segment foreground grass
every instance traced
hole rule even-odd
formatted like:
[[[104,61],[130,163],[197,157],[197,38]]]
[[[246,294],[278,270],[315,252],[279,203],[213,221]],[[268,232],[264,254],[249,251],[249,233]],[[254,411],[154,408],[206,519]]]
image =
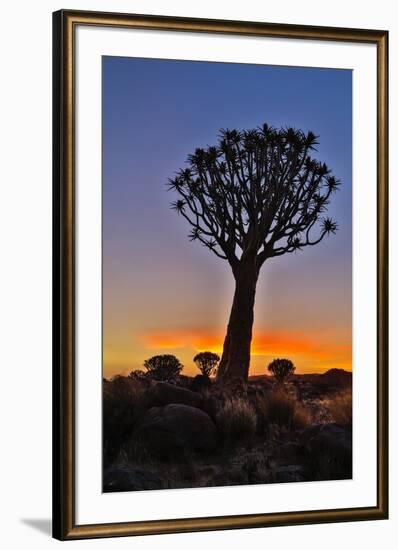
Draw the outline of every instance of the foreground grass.
[[[352,418],[351,387],[331,388],[325,385],[302,387],[293,383],[283,386],[257,380],[245,395],[235,396],[225,395],[214,385],[201,391],[201,409],[207,413],[215,424],[219,438],[218,446],[210,453],[195,453],[188,449],[160,459],[151,455],[147,448],[133,437],[135,427],[151,407],[151,382],[117,377],[110,381],[104,381],[104,490],[109,491],[197,487],[320,480],[327,479],[346,479],[351,477],[352,462],[350,449]],[[185,376],[182,386],[189,387],[190,381]],[[138,477],[140,481],[138,485],[133,481]],[[306,394],[318,396],[308,398]]]

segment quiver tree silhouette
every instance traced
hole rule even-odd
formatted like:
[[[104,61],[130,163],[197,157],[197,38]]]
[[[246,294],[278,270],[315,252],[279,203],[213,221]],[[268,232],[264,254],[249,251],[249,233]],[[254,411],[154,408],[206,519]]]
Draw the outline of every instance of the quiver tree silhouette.
[[[168,181],[169,189],[174,190],[180,197],[170,205],[192,226],[189,238],[200,242],[218,257],[229,262],[235,281],[235,290],[217,378],[222,383],[244,383],[248,376],[256,285],[261,267],[267,259],[298,251],[321,242],[326,235],[337,232],[337,224],[331,218],[322,216],[326,210],[332,194],[340,185],[326,164],[312,158],[311,154],[318,142],[315,133],[289,128],[276,129],[265,124],[258,128],[242,131],[224,129],[220,131],[217,145],[197,149],[187,159],[188,167],[179,171]]]
[[[209,351],[204,351],[206,352],[201,352],[195,355],[194,359],[193,359],[198,368],[204,377],[208,377],[212,374],[214,374],[217,368],[218,363],[220,358],[217,354]]]
[[[147,371],[147,376],[155,380],[169,382],[175,379],[179,375],[183,368],[183,366],[178,359],[178,358],[173,355],[164,354],[166,355],[160,355],[154,356],[144,361],[144,366]]]
[[[273,375],[278,384],[284,384],[290,375],[295,372],[295,368],[291,360],[282,358],[283,359],[277,359],[273,360],[267,367],[268,371]]]

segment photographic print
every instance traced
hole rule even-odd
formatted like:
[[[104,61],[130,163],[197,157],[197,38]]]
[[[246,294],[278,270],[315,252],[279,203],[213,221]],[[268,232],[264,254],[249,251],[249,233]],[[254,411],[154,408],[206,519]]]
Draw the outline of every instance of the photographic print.
[[[351,70],[103,56],[102,63],[102,180],[103,492],[117,492],[352,479],[352,75]]]
[[[53,17],[53,536],[60,540],[384,519],[388,517],[388,199],[388,31],[351,28],[60,10]]]

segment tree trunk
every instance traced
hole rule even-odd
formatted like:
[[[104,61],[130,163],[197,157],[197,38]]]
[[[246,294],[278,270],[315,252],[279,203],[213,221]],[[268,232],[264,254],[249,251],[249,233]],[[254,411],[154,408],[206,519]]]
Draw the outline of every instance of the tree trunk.
[[[217,380],[224,385],[244,385],[247,381],[250,363],[250,351],[252,336],[252,331],[254,316],[254,307],[256,287],[258,276],[258,271],[256,267],[255,261],[247,261],[239,265],[235,272],[235,291],[226,336],[224,342],[222,357],[218,369]]]

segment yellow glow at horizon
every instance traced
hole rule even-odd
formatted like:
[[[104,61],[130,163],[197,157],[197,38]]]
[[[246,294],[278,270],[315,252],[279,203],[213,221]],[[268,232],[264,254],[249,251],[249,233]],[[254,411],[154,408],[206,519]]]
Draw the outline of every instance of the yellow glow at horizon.
[[[352,370],[352,351],[350,343],[344,343],[335,335],[324,335],[309,339],[307,334],[289,331],[283,332],[258,332],[254,334],[251,349],[251,358],[250,375],[264,374],[269,363],[274,357],[286,357],[294,361],[297,373],[324,372],[331,368],[342,368],[346,370]],[[176,355],[184,365],[184,374],[193,375],[198,372],[193,360],[194,355],[199,352],[207,350],[222,354],[224,334],[202,330],[176,330],[151,332],[131,337],[131,347],[126,348],[116,344],[112,348],[104,349],[104,376],[108,378],[116,374],[126,374],[132,370],[143,369],[143,361],[147,358],[152,356],[166,353]]]

